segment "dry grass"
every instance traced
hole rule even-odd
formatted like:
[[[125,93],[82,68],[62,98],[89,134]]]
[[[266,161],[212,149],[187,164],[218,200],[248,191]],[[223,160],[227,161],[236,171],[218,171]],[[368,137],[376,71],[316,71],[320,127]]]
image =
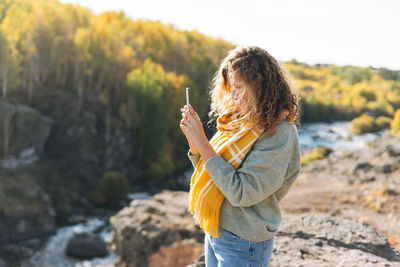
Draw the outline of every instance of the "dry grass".
[[[359,192],[360,202],[371,209],[373,212],[382,213],[396,213],[400,212],[400,195],[393,189],[392,189],[390,184],[383,184],[375,187],[369,186],[371,187],[365,185],[359,188]]]

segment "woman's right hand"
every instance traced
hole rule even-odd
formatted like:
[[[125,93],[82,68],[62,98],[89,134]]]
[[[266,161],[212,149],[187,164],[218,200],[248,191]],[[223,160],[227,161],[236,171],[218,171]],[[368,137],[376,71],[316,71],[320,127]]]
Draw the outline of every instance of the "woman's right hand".
[[[193,143],[190,139],[189,136],[186,131],[184,127],[182,127],[182,122],[184,119],[188,119],[188,115],[183,112],[182,113],[182,121],[181,119],[180,127],[183,132],[184,133],[187,140],[189,144],[191,153],[193,154],[197,154],[199,153],[198,149]],[[199,120],[200,122],[200,119],[196,111],[195,114],[195,115]],[[183,108],[186,110],[188,110],[188,107],[186,106]],[[182,112],[182,109],[181,110]]]

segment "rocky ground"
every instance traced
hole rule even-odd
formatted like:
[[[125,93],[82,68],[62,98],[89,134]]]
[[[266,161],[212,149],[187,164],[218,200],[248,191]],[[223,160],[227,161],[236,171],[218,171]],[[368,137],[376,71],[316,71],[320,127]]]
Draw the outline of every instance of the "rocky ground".
[[[270,266],[400,266],[400,140],[386,134],[359,151],[336,151],[323,160],[317,161],[303,167],[301,174],[291,190],[281,204],[283,215],[279,233],[276,239]],[[194,224],[194,220],[187,211],[187,191],[164,191],[149,200],[135,200],[110,219],[113,230],[113,240],[110,247],[120,256],[114,266],[189,266],[205,266],[202,261],[204,233]]]
[[[338,217],[364,221],[384,234],[395,248],[400,251],[400,140],[387,134],[370,143],[363,150],[353,151],[337,151],[324,159],[303,167],[294,187],[282,202],[283,219],[288,219],[309,212],[322,212]]]
[[[377,266],[400,266],[400,252],[395,250],[389,243],[385,236],[369,225],[361,221],[330,216],[325,213],[319,213],[311,212],[283,222],[274,246],[273,255],[271,262],[271,266]]]

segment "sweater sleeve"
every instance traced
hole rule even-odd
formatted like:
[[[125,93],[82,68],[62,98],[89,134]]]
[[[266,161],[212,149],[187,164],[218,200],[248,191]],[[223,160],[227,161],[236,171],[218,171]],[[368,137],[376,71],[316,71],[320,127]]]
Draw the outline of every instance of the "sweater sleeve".
[[[196,168],[196,166],[200,158],[200,153],[194,154],[192,154],[190,148],[189,149],[187,155],[190,160],[191,161],[194,168]]]
[[[242,165],[237,170],[219,154],[214,155],[206,161],[204,167],[211,177],[213,181],[233,207],[249,207],[263,200],[275,192],[282,186],[292,153],[293,147],[293,128],[287,124],[283,127],[278,127],[274,134],[270,137],[266,138],[258,138],[254,145],[253,150],[250,151]]]

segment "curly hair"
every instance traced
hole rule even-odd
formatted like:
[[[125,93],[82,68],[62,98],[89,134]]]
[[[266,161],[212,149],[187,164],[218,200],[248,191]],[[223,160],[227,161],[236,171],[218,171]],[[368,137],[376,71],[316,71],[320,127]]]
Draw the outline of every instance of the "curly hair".
[[[209,115],[210,123],[231,106],[237,107],[232,118],[246,117],[241,127],[249,126],[256,126],[262,129],[271,135],[275,132],[275,127],[285,120],[301,127],[299,110],[300,104],[300,96],[296,93],[291,91],[291,87],[295,87],[294,79],[290,72],[264,49],[256,46],[239,46],[229,51],[227,57],[223,59],[212,81],[209,95],[211,102]],[[243,80],[245,87],[240,92],[242,96],[246,93],[246,97],[232,97],[233,89],[229,78],[230,74],[238,74]]]

